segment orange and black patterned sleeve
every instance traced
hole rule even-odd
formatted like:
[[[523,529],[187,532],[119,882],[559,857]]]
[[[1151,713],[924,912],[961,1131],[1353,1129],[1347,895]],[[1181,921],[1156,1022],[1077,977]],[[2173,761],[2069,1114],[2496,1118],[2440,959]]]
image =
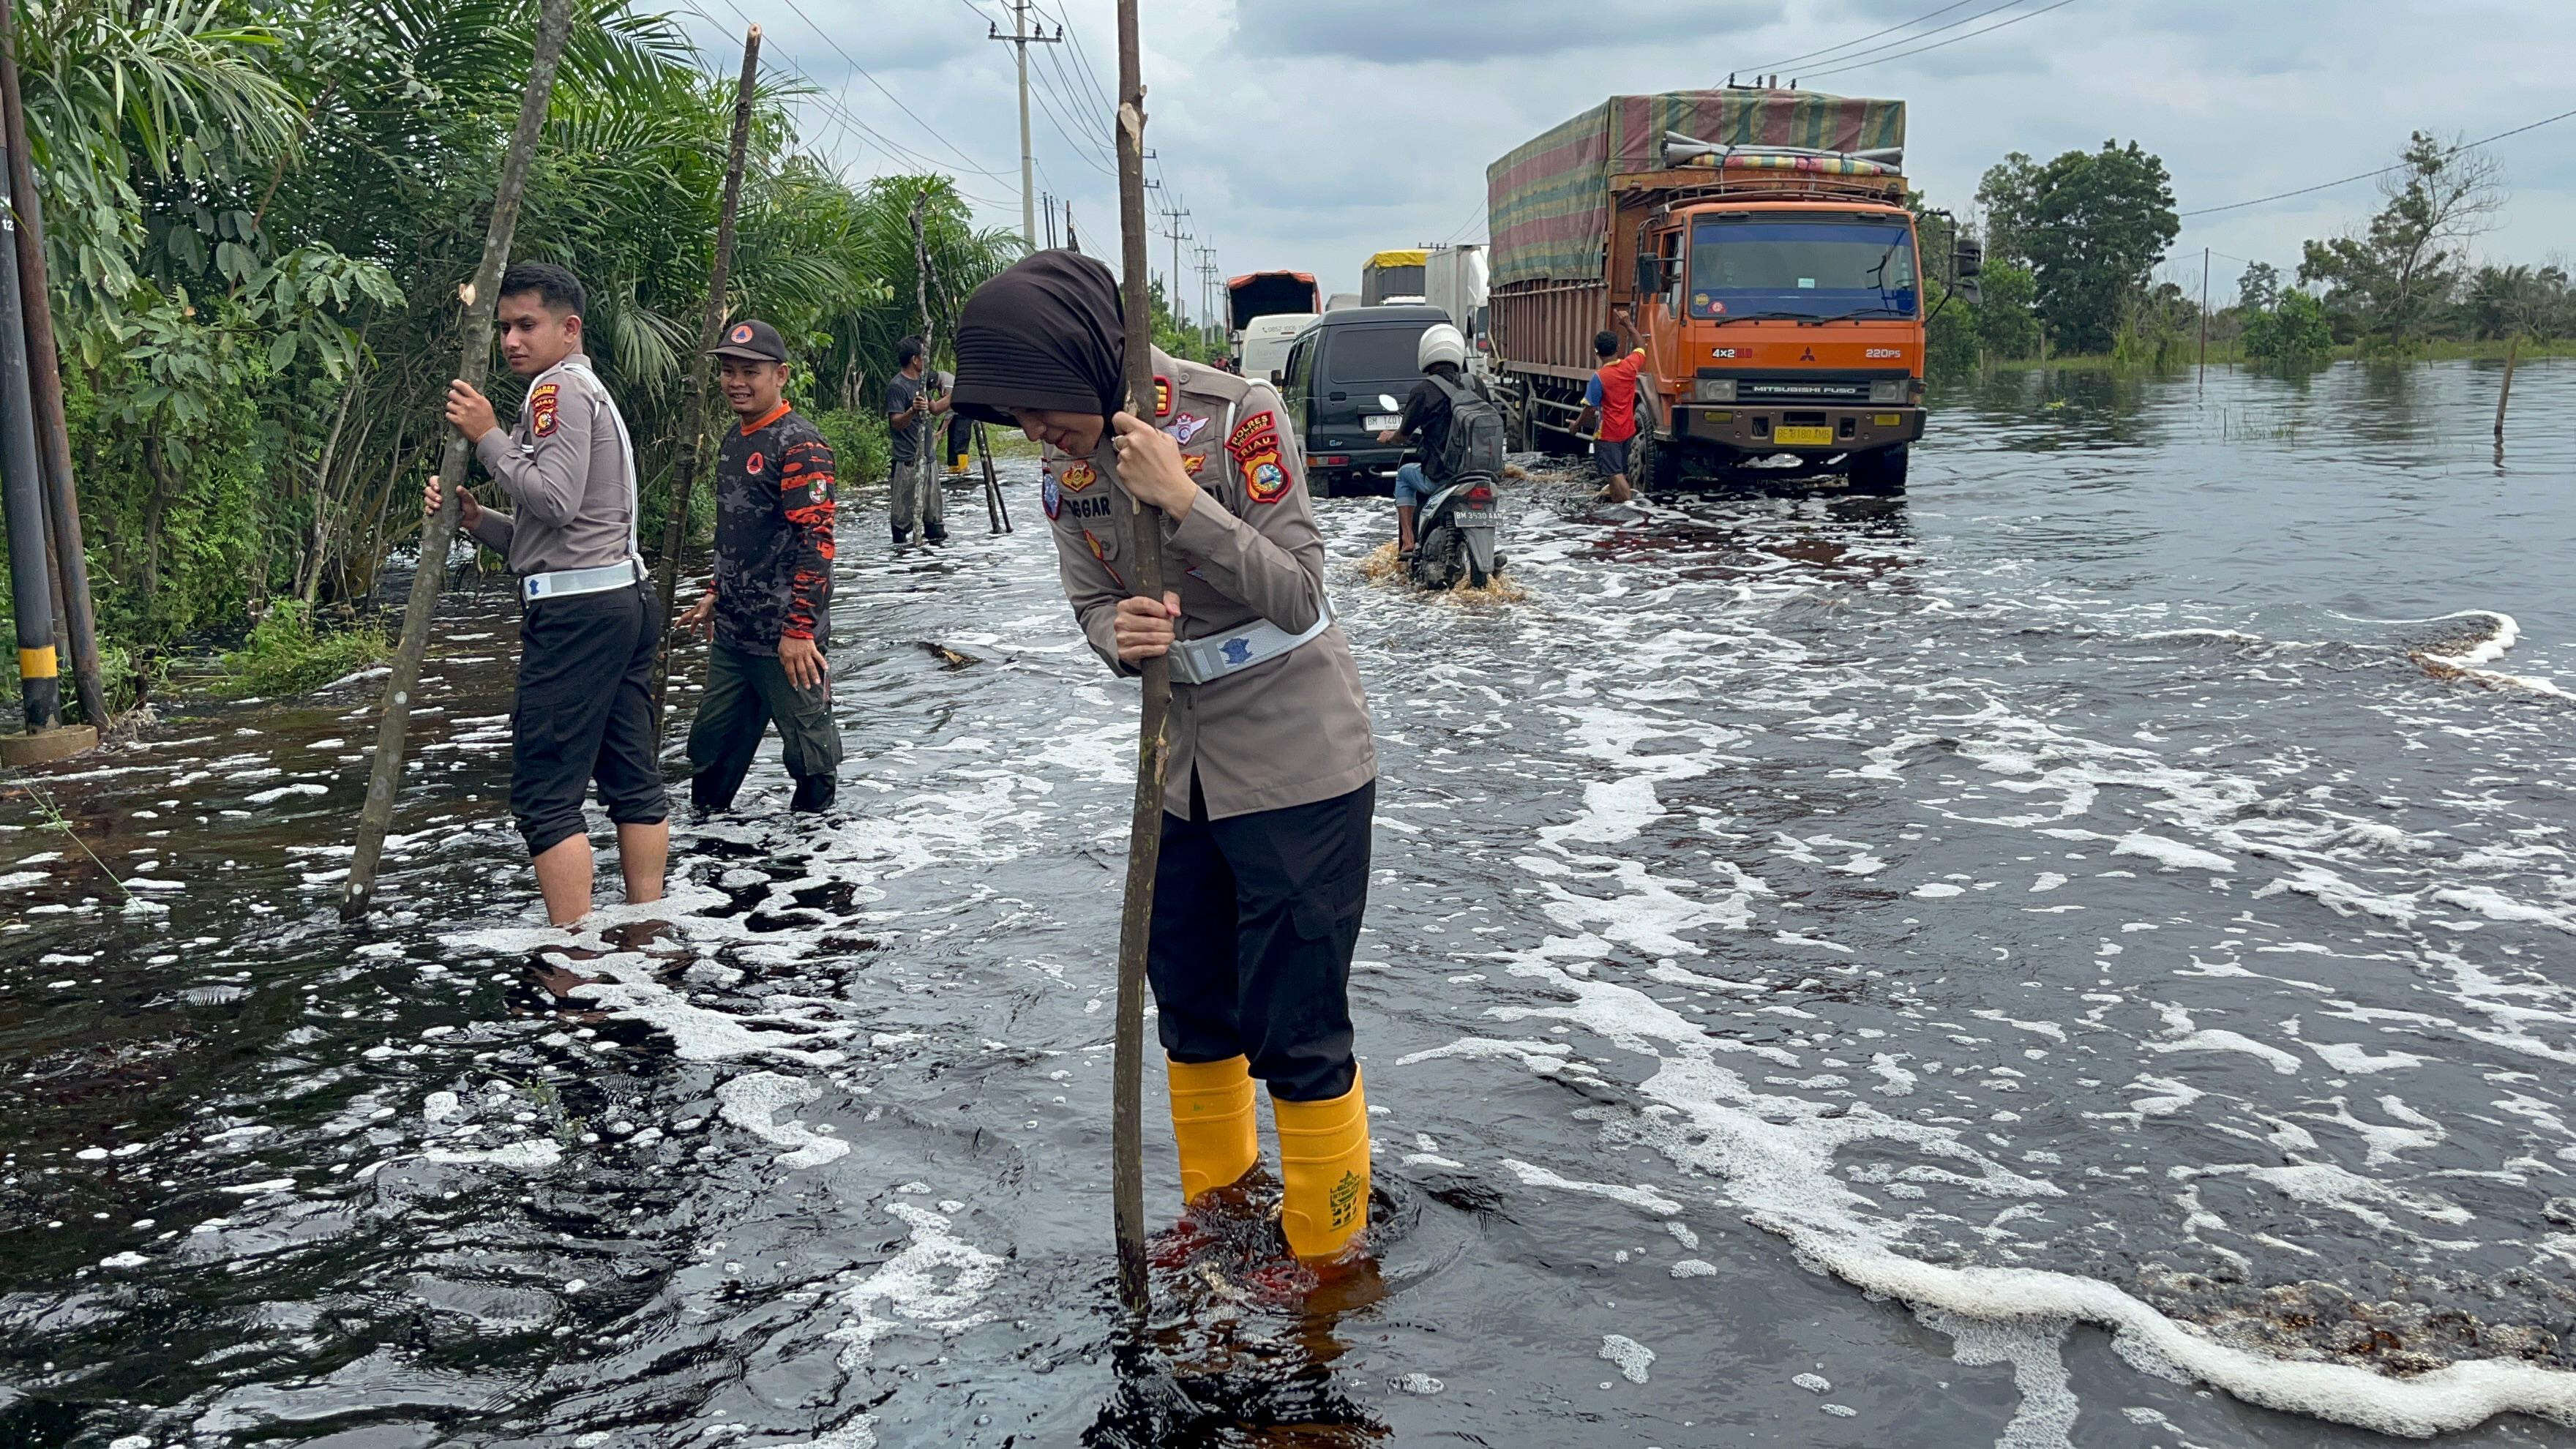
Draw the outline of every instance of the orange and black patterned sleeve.
[[[812,640],[828,586],[835,549],[834,459],[829,444],[816,435],[791,443],[783,454],[779,477],[783,514],[797,532],[789,605],[781,636]]]

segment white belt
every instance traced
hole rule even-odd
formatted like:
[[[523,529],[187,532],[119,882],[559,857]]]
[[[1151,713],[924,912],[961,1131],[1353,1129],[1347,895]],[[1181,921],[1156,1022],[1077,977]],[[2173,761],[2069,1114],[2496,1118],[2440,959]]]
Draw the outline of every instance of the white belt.
[[[546,572],[529,575],[521,580],[523,601],[531,603],[546,598],[611,591],[642,580],[645,571],[639,560],[630,558],[613,564],[589,568]]]
[[[1213,637],[1175,642],[1169,655],[1170,677],[1175,683],[1202,684],[1278,658],[1319,637],[1335,622],[1328,605],[1311,627],[1295,635],[1264,619],[1237,630]]]

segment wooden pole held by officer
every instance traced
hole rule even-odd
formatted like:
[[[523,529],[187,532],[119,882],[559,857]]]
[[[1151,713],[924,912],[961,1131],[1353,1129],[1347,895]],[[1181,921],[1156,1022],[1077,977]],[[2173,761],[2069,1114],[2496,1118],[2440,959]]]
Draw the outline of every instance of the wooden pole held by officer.
[[[1143,1212],[1141,1090],[1147,951],[1161,839],[1171,684],[1168,659],[1160,655],[1141,661],[1142,697],[1137,775],[1118,957],[1113,1086],[1114,1216],[1121,1298],[1128,1310],[1141,1314],[1150,1307]],[[1124,368],[1131,414],[1141,418],[1155,418],[1151,325],[1147,279],[1148,239],[1143,166],[1144,98],[1138,32],[1138,0],[1118,0],[1119,104],[1117,134],[1123,252]],[[1138,504],[1124,518],[1135,594],[1156,601],[1164,596],[1160,519]]]
[[[718,345],[726,313],[726,289],[753,106],[761,31],[755,23],[747,32],[709,283],[697,351],[690,365],[689,382],[683,406],[682,446],[674,465],[668,518],[656,574],[656,587],[663,619],[672,619],[682,551],[686,545],[694,484],[705,445],[705,405],[712,355]],[[653,692],[655,719],[661,718],[668,683],[670,643],[666,637],[658,653]]]
[[[368,908],[402,773],[408,719],[459,518],[469,445],[463,434],[450,430],[437,475],[448,484],[440,508],[423,522],[417,568],[405,609],[402,635],[387,679],[369,788],[361,813],[356,848],[340,907],[344,921],[362,917]],[[531,66],[519,116],[507,149],[480,262],[470,282],[460,289],[464,310],[457,379],[478,384],[489,372],[499,285],[513,244],[517,213],[558,68],[572,25],[571,0],[541,0]]]

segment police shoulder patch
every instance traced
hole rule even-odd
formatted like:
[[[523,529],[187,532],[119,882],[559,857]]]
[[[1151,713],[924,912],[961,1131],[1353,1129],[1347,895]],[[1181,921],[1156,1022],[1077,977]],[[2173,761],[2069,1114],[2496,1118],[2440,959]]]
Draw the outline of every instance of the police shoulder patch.
[[[1275,453],[1278,447],[1276,414],[1269,410],[1265,410],[1247,419],[1236,427],[1227,440],[1226,447],[1239,463],[1247,463],[1264,453]]]
[[[559,424],[560,390],[558,383],[546,382],[531,390],[527,402],[533,436],[540,437],[552,436]]]

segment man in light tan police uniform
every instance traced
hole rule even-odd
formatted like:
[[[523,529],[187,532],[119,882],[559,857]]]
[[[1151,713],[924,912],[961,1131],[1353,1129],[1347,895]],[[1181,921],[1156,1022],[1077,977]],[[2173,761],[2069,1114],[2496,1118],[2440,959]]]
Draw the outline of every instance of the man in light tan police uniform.
[[[445,411],[516,510],[507,514],[462,494],[460,523],[476,541],[504,555],[522,591],[521,659],[513,708],[512,812],[530,853],[551,922],[566,926],[590,913],[594,864],[582,811],[586,787],[594,778],[617,835],[629,903],[661,900],[668,846],[667,803],[660,772],[649,676],[662,622],[637,547],[637,481],[633,446],[621,416],[582,350],[584,290],[570,271],[549,263],[518,263],[500,281],[497,314],[503,358],[530,386],[515,429],[502,431],[487,398],[462,380],[452,382]],[[430,512],[440,506],[440,482],[432,478],[425,497]]]
[[[1151,656],[1169,656],[1174,684],[1162,838],[1149,957],[1186,1199],[1207,1208],[1259,1162],[1253,1080],[1267,1083],[1280,1139],[1284,1237],[1297,1258],[1321,1268],[1351,1262],[1368,1213],[1368,1135],[1346,986],[1365,906],[1376,762],[1358,670],[1324,590],[1324,548],[1304,486],[1302,461],[1278,397],[1266,385],[1155,353],[1156,397],[1150,421],[1121,413],[1121,324],[1115,282],[1096,260],[1044,251],[981,287],[960,318],[955,408],[969,417],[1015,424],[1050,447],[1042,487],[1067,595],[1094,650],[1121,675]],[[1135,598],[1124,539],[1129,495],[1153,507],[1164,536],[1167,596]]]

